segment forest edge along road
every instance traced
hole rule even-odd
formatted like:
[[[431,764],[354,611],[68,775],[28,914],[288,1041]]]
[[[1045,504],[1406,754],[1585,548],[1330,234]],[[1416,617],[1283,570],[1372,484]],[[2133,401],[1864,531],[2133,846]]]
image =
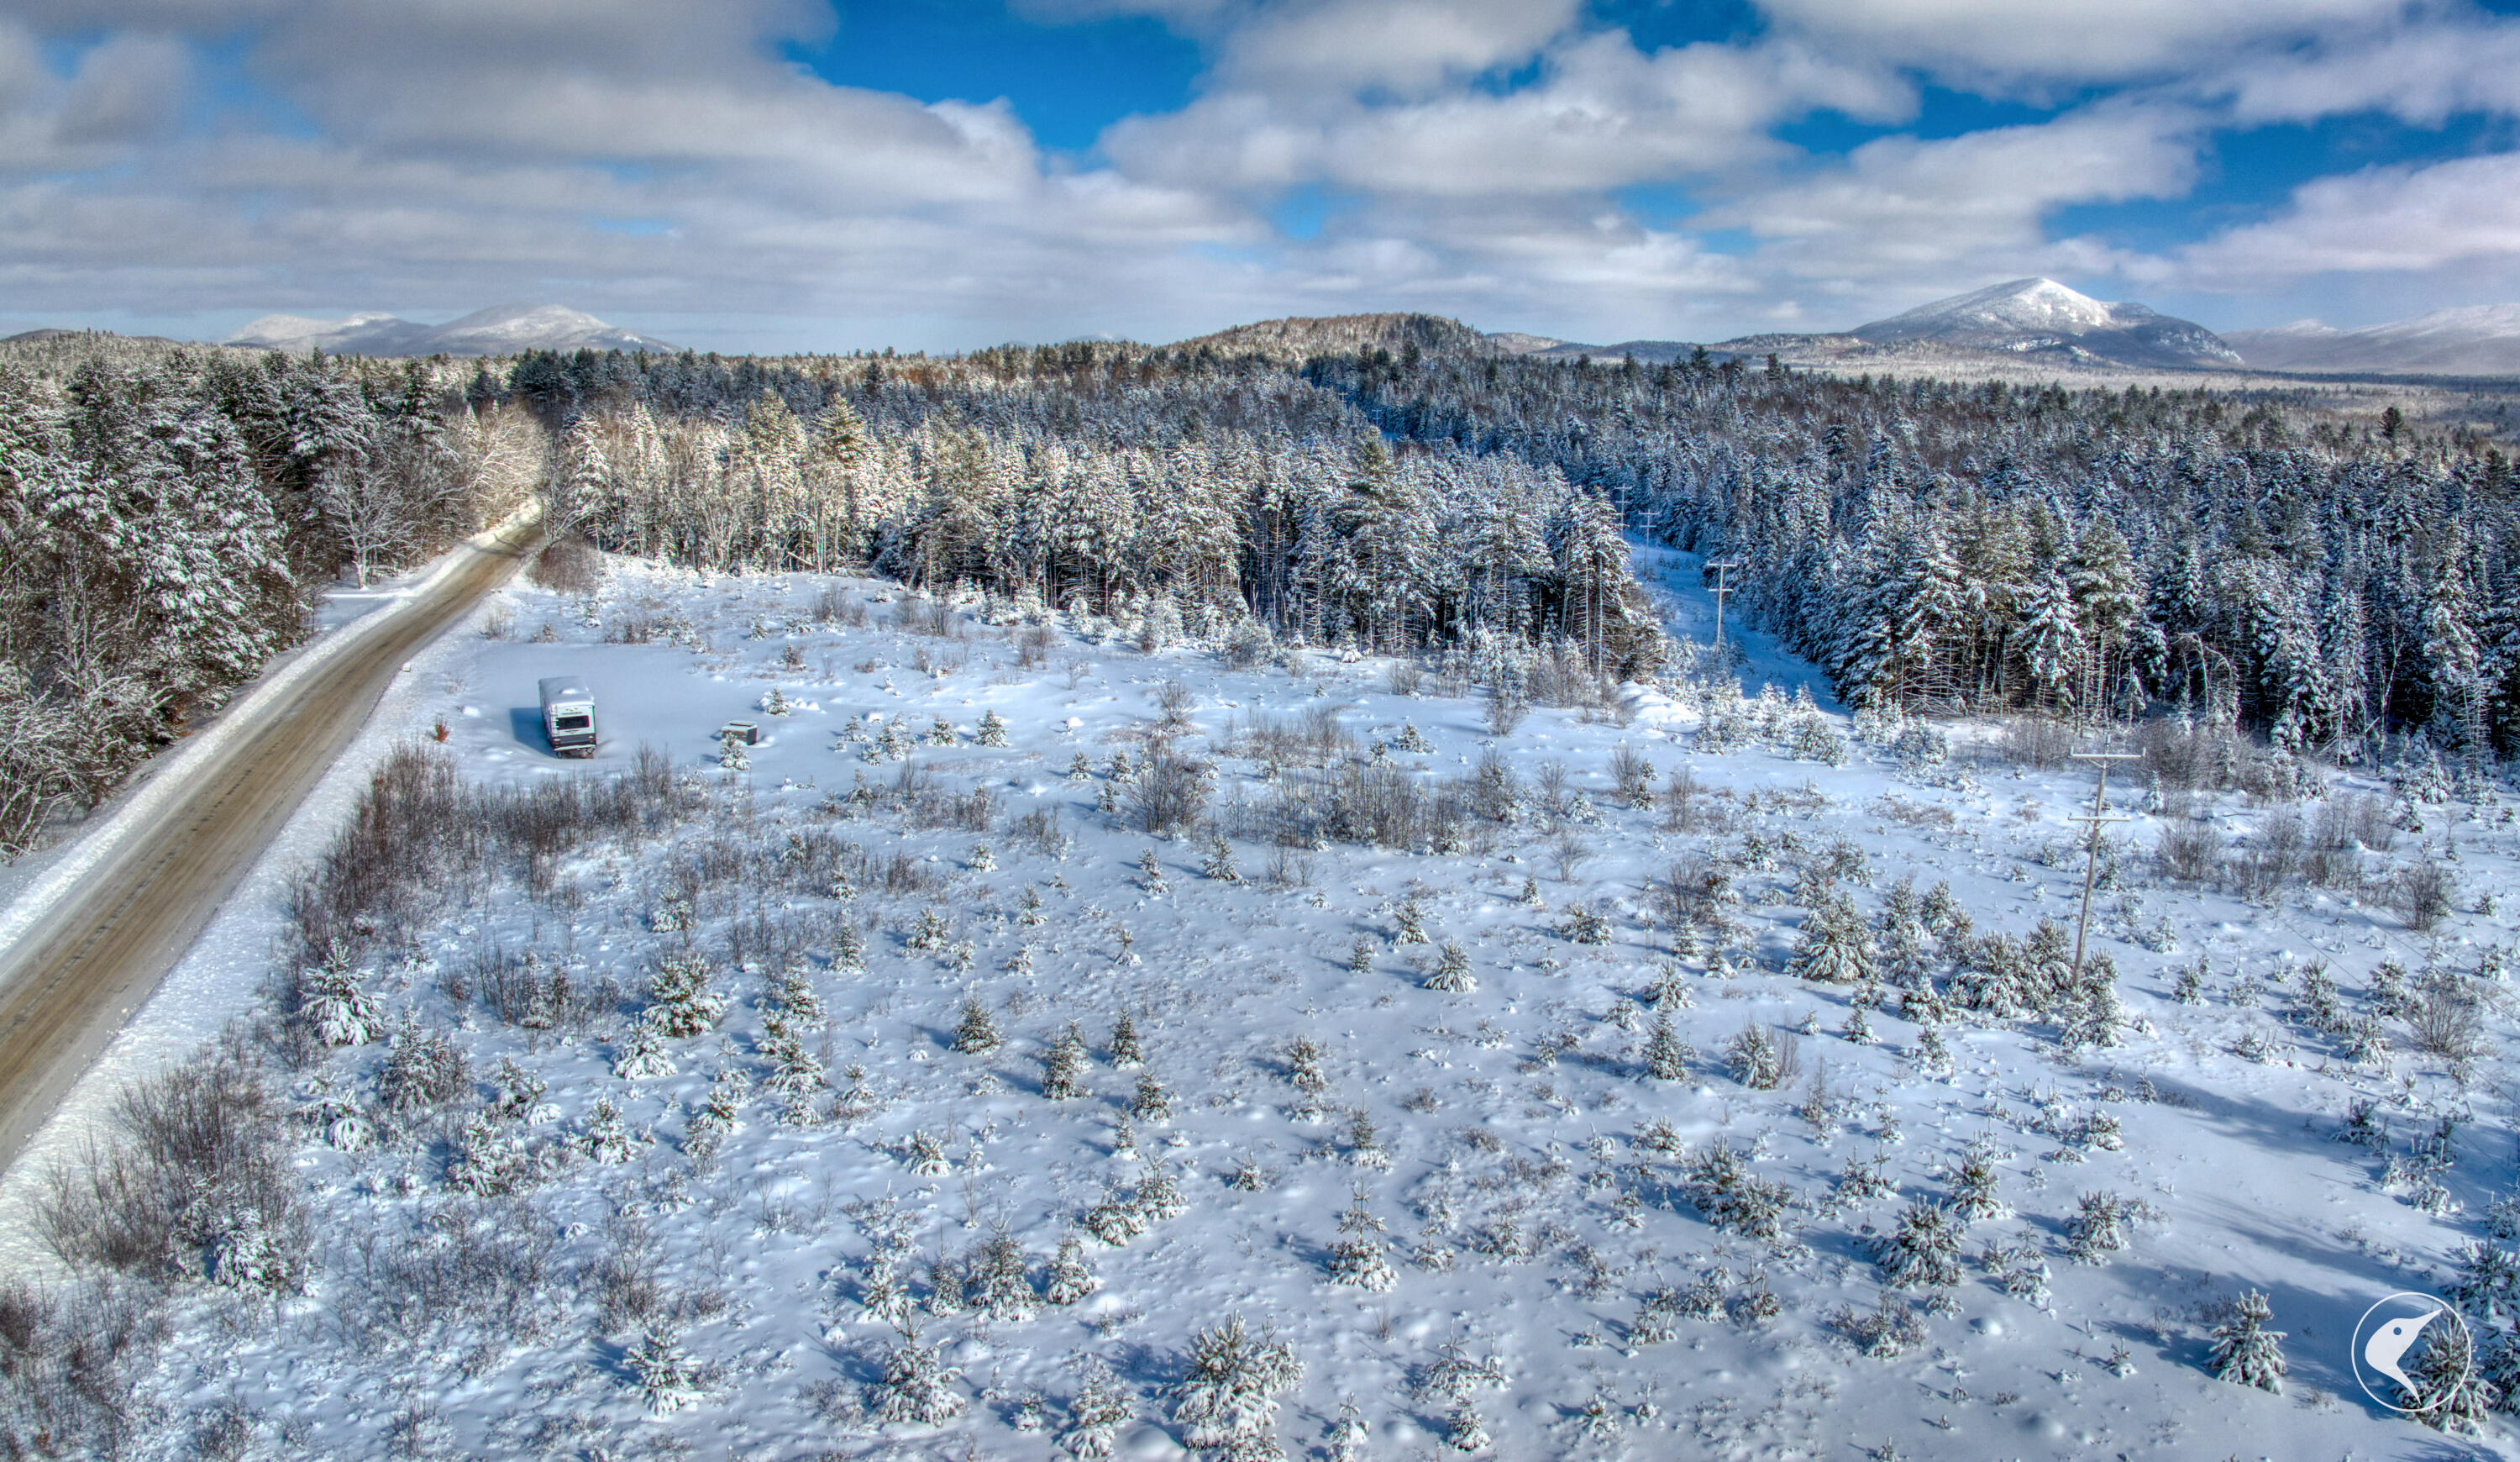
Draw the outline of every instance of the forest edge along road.
[[[447,571],[371,622],[343,628],[344,640],[260,706],[239,698],[237,729],[197,767],[162,767],[155,774],[185,779],[124,833],[0,951],[0,1167],[12,1163],[85,1070],[195,939],[290,816],[351,741],[411,655],[449,628],[515,571],[541,533],[539,516],[526,514],[458,548]]]

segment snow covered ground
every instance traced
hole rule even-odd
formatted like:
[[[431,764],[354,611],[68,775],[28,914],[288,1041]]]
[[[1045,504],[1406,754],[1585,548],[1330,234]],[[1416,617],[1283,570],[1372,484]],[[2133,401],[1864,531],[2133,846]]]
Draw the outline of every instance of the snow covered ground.
[[[2088,772],[1908,765],[1867,743],[1818,760],[1851,725],[1769,641],[1742,634],[1751,699],[1712,736],[1696,690],[1642,689],[1622,711],[1540,708],[1498,737],[1475,697],[1395,694],[1388,664],[1304,652],[1241,672],[1206,647],[1139,652],[1108,624],[894,623],[903,592],[875,582],[718,578],[618,561],[591,606],[518,584],[412,666],[359,744],[4,1192],[16,1268],[37,1265],[22,1219],[44,1160],[72,1154],[112,1082],[160,1064],[267,995],[289,876],[317,852],[394,743],[437,736],[466,778],[500,786],[623,771],[650,745],[697,783],[702,810],[661,838],[574,849],[538,892],[514,872],[452,888],[415,956],[357,970],[380,1028],[292,1078],[320,1261],[308,1293],[275,1301],[197,1286],[149,1388],[169,1455],[226,1416],[254,1456],[1052,1457],[1090,1378],[1118,1400],[1117,1455],[1178,1456],[1193,1337],[1237,1314],[1286,1343],[1300,1370],[1274,1420],[1287,1455],[1440,1456],[1473,1424],[1497,1456],[2378,1458],[2520,1453],[2504,1437],[2452,1442],[2368,1401],[2348,1356],[2357,1316],[2390,1291],[2435,1291],[2514,1175],[2500,956],[2512,942],[2514,829],[2507,796],[2425,806],[2369,872],[2455,847],[2460,897],[2430,939],[2383,909],[2296,884],[2254,905],[2148,871],[2164,808],[2125,776],[2111,789],[2125,854],[2092,923],[2127,1008],[2116,1045],[2063,1054],[2053,1021],[1955,1019],[1942,1065],[1891,993],[1850,1040],[1854,989],[1788,974],[1800,928],[1832,884],[1870,925],[1904,881],[1920,898],[1940,884],[1980,934],[2073,923]],[[1268,845],[1266,808],[1306,776],[1305,717],[1422,785],[1471,780],[1491,748],[1519,790],[1511,823],[1469,817],[1453,851]],[[2348,1017],[2371,1012],[2381,963],[2485,972],[2489,1053],[2460,1079],[2404,1046],[2360,1065],[2299,1016],[2323,967]],[[1994,1213],[1967,1223],[1956,1284],[1885,1290],[1872,1247],[1912,1198],[1947,1198],[1972,1147],[1995,1175]],[[2267,1292],[2291,1373],[2280,1396],[2217,1381],[2206,1370],[2208,1307],[2248,1288]],[[1155,838],[1135,826],[1137,768],[1162,740],[1214,765],[1197,830]],[[448,1033],[471,1077],[439,1107],[383,1111],[380,1068],[432,1027]],[[608,744],[591,765],[542,750],[533,683],[555,673],[592,685]],[[1709,1223],[1707,1154],[1728,1151],[1786,1200],[1772,1238]],[[724,1006],[701,1035],[640,1034],[659,969],[698,971]],[[1730,875],[1699,936],[1682,937],[1647,888],[1681,866]],[[1703,636],[1709,607],[1688,560],[1642,555],[1677,631]],[[2087,1194],[2127,1199],[2126,1248],[2076,1262],[2070,1229]],[[1726,1052],[1751,1028],[1799,1068],[1768,1090],[1737,1079]],[[2332,1139],[2358,1098],[2388,1121],[2387,1153]],[[1655,798],[1630,806],[1611,770],[1621,747],[1651,761]],[[2200,808],[2235,836],[2278,814],[2231,794]],[[2458,1119],[2447,1170],[2405,1163],[2442,1118]],[[730,771],[714,735],[732,718],[764,732]],[[557,970],[577,997],[514,994]],[[1663,789],[1683,771],[1700,787],[1677,816]],[[908,1397],[955,1416],[893,1422]],[[1114,1061],[1124,1018],[1144,1060]],[[975,1002],[1001,1042],[969,1039]]]

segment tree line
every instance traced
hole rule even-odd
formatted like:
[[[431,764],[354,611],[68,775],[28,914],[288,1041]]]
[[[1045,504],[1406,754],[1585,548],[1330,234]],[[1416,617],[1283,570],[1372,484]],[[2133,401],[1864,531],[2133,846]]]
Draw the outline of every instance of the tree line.
[[[543,467],[533,423],[502,408],[456,410],[430,367],[219,351],[98,349],[0,360],[0,853],[21,850],[59,806],[93,806],[139,761],[308,633],[314,597],[324,584],[411,564],[516,504]]]

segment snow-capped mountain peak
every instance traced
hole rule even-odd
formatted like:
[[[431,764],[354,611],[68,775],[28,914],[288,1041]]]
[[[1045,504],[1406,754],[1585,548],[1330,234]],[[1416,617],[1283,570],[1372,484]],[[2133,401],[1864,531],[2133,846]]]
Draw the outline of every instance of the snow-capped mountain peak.
[[[384,356],[514,354],[526,349],[615,349],[659,352],[676,348],[665,343],[611,326],[587,313],[557,304],[510,303],[479,310],[440,326],[417,324],[386,313],[365,312],[335,320],[275,313],[253,320],[227,343],[294,352],[319,348],[333,353]]]
[[[1895,329],[1916,336],[1938,335],[1956,330],[2004,329],[2075,334],[2111,327],[2116,321],[2112,306],[2045,277],[2017,280],[1930,303],[1859,329],[1858,334],[1890,333]]]
[[[2103,302],[2047,278],[2026,278],[1941,299],[1857,328],[1852,335],[1873,343],[1934,343],[1971,348],[2027,352],[2059,351],[2135,365],[2225,367],[2241,364],[2238,354],[2204,326],[2162,315],[2142,304]]]

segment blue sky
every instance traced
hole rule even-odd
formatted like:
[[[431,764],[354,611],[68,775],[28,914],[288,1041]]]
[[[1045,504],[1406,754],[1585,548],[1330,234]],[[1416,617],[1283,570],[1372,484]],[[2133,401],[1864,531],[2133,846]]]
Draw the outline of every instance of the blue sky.
[[[0,10],[0,329],[69,322],[216,339],[255,314],[383,310],[432,319],[506,300],[562,301],[673,340],[714,348],[932,348],[1109,334],[1165,341],[1266,315],[1411,308],[1572,339],[1716,338],[1759,329],[1842,327],[1998,280],[2037,274],[2232,329],[2316,316],[2343,326],[2520,297],[2520,19],[2465,0],[2257,0],[2241,8],[2170,0],[1800,0],[1691,4],[1630,0],[13,0]]]

